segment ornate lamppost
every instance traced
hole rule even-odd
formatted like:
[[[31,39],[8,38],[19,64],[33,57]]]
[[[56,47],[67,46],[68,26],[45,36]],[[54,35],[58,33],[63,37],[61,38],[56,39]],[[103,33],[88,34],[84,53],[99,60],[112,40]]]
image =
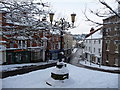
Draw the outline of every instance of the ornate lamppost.
[[[69,79],[69,72],[67,68],[67,65],[63,62],[65,58],[63,50],[63,38],[64,30],[69,28],[72,27],[73,29],[74,25],[75,19],[76,14],[71,14],[71,20],[72,24],[68,24],[70,23],[64,20],[66,19],[62,18],[61,17],[60,21],[54,22],[56,23],[52,26],[58,27],[60,31],[60,48],[59,57],[59,61],[56,66],[51,73],[51,76],[50,79],[45,83],[51,86],[58,86],[59,85],[60,86],[66,83]],[[55,13],[49,13],[51,25],[52,25],[54,14]]]
[[[66,26],[67,28],[72,27],[73,29],[74,25],[75,19],[76,14],[74,12],[72,15],[71,13],[71,18],[72,26],[70,26],[69,22],[66,22],[64,18],[61,18],[60,21],[56,22],[55,21],[55,26],[59,27],[61,29],[60,32],[60,52],[63,52],[63,32],[65,29]],[[54,13],[49,13],[50,19],[51,25],[53,21]],[[59,59],[59,62],[61,62],[61,56]],[[58,25],[57,26],[57,24],[58,24]]]

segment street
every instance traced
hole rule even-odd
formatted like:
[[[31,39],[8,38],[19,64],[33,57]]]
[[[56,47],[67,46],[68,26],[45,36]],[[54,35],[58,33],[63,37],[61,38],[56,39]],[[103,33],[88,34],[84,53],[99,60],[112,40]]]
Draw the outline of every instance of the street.
[[[72,57],[69,63],[76,66],[88,69],[99,71],[111,73],[116,73],[120,74],[120,70],[118,68],[114,70],[111,70],[107,69],[109,70],[100,68],[92,67],[92,65],[90,66],[85,65],[79,62],[85,62],[80,59],[80,55],[82,54],[82,50],[79,48],[78,48],[75,53],[72,53]],[[104,67],[103,65],[102,67]],[[110,68],[109,66],[108,68]]]
[[[71,56],[70,64],[81,67],[85,67],[83,65],[79,64],[80,60],[80,56],[82,53],[82,49],[78,48],[75,53],[72,53],[72,58]]]

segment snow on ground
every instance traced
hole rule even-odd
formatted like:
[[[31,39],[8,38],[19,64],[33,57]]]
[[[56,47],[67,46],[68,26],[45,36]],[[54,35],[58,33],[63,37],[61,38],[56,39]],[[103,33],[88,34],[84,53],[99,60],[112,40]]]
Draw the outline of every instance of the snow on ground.
[[[2,87],[5,88],[118,88],[118,75],[120,74],[115,74],[103,72],[90,70],[83,68],[78,67],[68,64],[67,65],[70,75],[70,82],[65,86],[59,86],[55,87],[49,86],[46,84],[46,82],[50,77],[51,72],[55,67],[45,69],[41,70],[34,71],[26,74],[13,76],[11,77],[9,77],[2,79]]]
[[[10,71],[18,69],[24,67],[22,66],[26,66],[37,65],[35,66],[43,65],[50,63],[57,62],[59,60],[49,60],[49,62],[48,63],[46,62],[32,63],[21,64],[17,64],[5,65],[1,65],[0,68],[1,66],[0,71],[4,71],[2,72],[6,71]]]
[[[120,70],[120,68],[119,67],[115,67],[103,66],[101,64],[100,68],[99,65],[91,63],[91,64],[90,66],[90,62],[86,61],[86,64],[85,61],[80,61],[80,64],[84,64],[82,65],[93,67],[102,69],[107,70]]]

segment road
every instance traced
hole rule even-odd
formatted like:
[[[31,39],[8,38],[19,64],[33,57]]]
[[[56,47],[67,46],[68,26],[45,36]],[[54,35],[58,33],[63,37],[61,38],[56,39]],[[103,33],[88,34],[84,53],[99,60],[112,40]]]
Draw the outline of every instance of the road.
[[[83,65],[79,64],[80,58],[81,53],[82,55],[82,49],[78,48],[76,52],[74,53],[72,53],[72,55],[71,59],[69,63],[76,66],[83,67],[85,67]]]

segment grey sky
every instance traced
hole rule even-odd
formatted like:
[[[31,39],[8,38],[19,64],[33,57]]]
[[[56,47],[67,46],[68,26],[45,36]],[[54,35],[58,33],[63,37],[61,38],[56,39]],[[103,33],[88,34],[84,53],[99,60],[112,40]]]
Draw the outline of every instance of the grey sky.
[[[71,17],[70,16],[71,13],[75,13],[77,14],[76,19],[75,25],[77,26],[77,27],[71,30],[69,30],[72,34],[76,34],[89,33],[90,28],[92,27],[97,28],[94,25],[89,22],[86,22],[85,19],[83,12],[85,9],[86,6],[87,10],[88,11],[89,11],[89,9],[95,10],[98,9],[103,8],[103,4],[102,6],[98,1],[100,0],[42,0],[42,2],[46,2],[50,3],[51,7],[49,8],[55,13],[54,18],[54,20],[59,19],[57,18],[63,17],[70,21]],[[95,16],[89,13],[90,12],[87,12],[87,16],[93,20],[97,21],[98,22],[102,22],[102,19]],[[113,7],[117,7],[116,3],[115,5],[115,0],[103,0]],[[41,1],[39,0],[33,0],[36,1]]]
[[[89,11],[89,9],[95,10],[99,8],[101,8],[104,6],[102,5],[97,1],[99,0],[41,0],[44,2],[50,2],[51,6],[51,8],[53,11],[54,13],[55,11],[55,16],[54,18],[56,19],[62,17],[66,17],[64,18],[70,19],[70,14],[74,12],[75,13],[77,14],[76,19],[76,23],[75,23],[77,27],[78,28],[75,28],[71,30],[68,30],[73,34],[78,34],[85,33],[89,33],[90,28],[93,27],[94,27],[91,23],[87,22],[85,22],[85,18],[83,12],[85,9],[86,6],[88,11]],[[94,20],[97,20],[98,22],[102,22],[102,19],[100,18],[98,18],[92,15],[88,12],[87,13],[88,17],[89,17]],[[115,5],[115,1],[113,0],[104,0],[114,7]]]

